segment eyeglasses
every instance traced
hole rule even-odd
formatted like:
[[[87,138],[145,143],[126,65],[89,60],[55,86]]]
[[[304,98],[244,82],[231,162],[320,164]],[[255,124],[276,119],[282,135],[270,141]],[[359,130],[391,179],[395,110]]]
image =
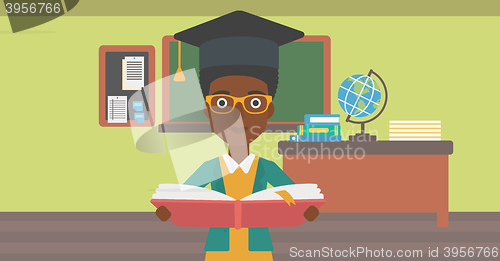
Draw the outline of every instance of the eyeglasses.
[[[210,95],[206,96],[206,101],[210,106],[211,111],[218,114],[225,114],[229,113],[233,110],[237,103],[241,103],[246,112],[252,114],[259,114],[263,113],[268,110],[269,105],[272,101],[272,96],[268,95],[255,94],[242,97],[236,97],[228,95],[221,94],[219,95]]]

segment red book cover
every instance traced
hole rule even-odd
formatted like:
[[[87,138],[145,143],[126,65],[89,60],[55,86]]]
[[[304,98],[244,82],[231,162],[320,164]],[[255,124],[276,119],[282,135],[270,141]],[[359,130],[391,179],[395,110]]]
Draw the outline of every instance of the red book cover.
[[[323,199],[297,199],[289,205],[285,200],[203,200],[181,199],[152,199],[151,202],[155,207],[165,206],[172,214],[169,220],[177,226],[198,227],[229,227],[233,228],[266,227],[290,227],[299,226],[306,220],[303,214],[309,206],[314,206],[319,209],[326,201]]]

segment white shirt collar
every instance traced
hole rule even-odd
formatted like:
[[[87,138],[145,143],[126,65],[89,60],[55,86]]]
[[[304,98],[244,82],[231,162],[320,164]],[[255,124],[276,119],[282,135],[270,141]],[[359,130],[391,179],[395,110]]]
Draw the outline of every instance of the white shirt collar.
[[[227,154],[222,155],[222,156],[229,172],[232,173],[239,167],[240,167],[246,175],[249,171],[252,165],[255,158],[255,154],[250,154],[239,164],[230,156]]]

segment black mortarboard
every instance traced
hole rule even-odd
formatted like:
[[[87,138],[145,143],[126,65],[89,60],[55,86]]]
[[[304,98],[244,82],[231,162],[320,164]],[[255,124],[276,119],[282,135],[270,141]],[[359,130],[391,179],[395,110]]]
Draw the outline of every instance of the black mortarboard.
[[[229,65],[252,65],[272,67],[278,69],[279,59],[279,46],[303,37],[303,32],[254,15],[243,11],[235,11],[178,33],[174,35],[174,39],[199,47],[199,70],[210,67]]]

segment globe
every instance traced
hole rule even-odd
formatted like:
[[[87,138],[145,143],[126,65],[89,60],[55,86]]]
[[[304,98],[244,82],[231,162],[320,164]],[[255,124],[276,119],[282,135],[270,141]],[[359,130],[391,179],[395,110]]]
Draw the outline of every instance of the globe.
[[[351,76],[344,80],[340,86],[338,93],[338,100],[342,109],[348,114],[354,117],[364,117],[369,115],[376,111],[380,103],[381,97],[381,91],[376,82],[370,76],[359,74]]]

